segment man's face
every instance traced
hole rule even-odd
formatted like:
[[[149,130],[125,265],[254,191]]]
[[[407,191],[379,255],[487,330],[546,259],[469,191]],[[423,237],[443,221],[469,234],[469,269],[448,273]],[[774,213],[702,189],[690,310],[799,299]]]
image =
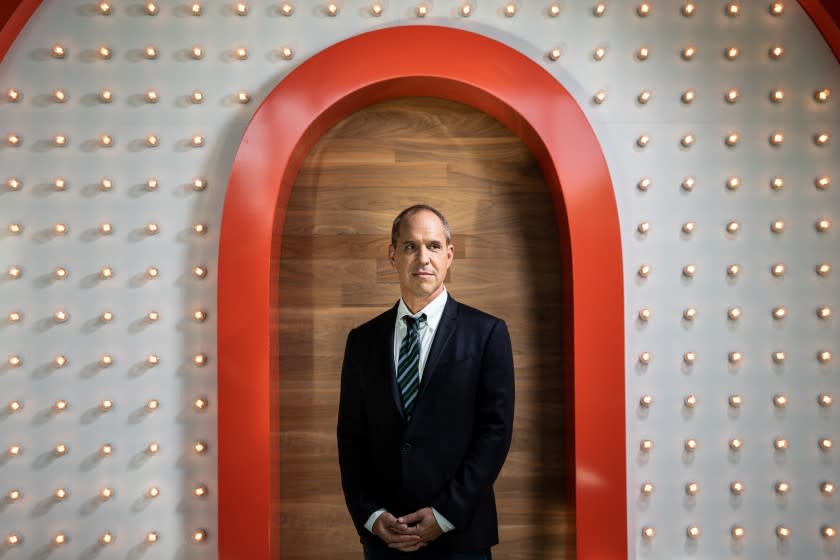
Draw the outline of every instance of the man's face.
[[[447,243],[443,225],[440,219],[433,213],[427,210],[420,210],[402,219],[396,246],[389,249],[390,262],[398,274],[402,298],[414,313],[422,308],[439,294],[443,288],[443,283],[452,262],[454,253],[454,246]]]

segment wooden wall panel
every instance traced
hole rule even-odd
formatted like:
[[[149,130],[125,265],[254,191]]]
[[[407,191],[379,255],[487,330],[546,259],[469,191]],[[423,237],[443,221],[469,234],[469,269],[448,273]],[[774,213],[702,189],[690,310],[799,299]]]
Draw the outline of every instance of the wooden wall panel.
[[[280,258],[279,309],[272,309],[279,340],[280,377],[272,385],[275,492],[272,501],[272,548],[284,560],[361,558],[361,550],[341,495],[335,436],[341,360],[347,331],[393,304],[399,296],[396,277],[386,259],[391,222],[400,209],[418,202],[432,204],[448,215],[457,252],[447,285],[454,298],[504,318],[510,327],[515,358],[517,401],[513,443],[509,457],[496,486],[502,543],[493,550],[496,559],[574,558],[573,470],[568,421],[571,384],[566,377],[561,328],[563,279],[560,270],[560,251],[550,196],[534,159],[517,137],[489,116],[463,105],[432,98],[409,98],[375,105],[348,117],[322,138],[301,168],[288,206]]]

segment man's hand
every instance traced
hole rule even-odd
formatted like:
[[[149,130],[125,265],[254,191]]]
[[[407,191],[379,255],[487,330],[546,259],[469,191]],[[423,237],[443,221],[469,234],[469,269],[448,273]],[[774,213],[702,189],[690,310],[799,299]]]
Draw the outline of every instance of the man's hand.
[[[399,521],[390,512],[384,511],[376,520],[372,528],[373,533],[380,537],[390,547],[401,551],[408,552],[415,551],[425,546],[425,543],[419,535],[414,532],[414,529],[409,527],[407,523]]]
[[[426,507],[417,511],[394,520],[399,524],[408,528],[402,532],[405,534],[418,536],[423,543],[431,542],[439,537],[443,532],[437,520],[431,507]]]

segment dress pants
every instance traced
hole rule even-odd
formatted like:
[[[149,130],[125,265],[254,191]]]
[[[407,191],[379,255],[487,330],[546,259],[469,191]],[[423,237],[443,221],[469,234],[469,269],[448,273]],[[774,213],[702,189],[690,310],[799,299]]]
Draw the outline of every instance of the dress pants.
[[[364,560],[491,560],[491,554],[489,550],[482,552],[462,553],[431,551],[426,548],[422,548],[414,552],[404,552],[389,548],[383,547],[364,545]]]

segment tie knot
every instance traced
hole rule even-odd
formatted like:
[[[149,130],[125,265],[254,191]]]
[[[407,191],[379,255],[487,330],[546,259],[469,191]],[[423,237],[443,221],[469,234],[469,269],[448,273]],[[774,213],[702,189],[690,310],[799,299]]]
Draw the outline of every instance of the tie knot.
[[[408,315],[403,316],[403,320],[404,320],[409,331],[413,331],[416,332],[424,327],[426,323],[427,319],[425,314],[422,314],[416,318]]]

